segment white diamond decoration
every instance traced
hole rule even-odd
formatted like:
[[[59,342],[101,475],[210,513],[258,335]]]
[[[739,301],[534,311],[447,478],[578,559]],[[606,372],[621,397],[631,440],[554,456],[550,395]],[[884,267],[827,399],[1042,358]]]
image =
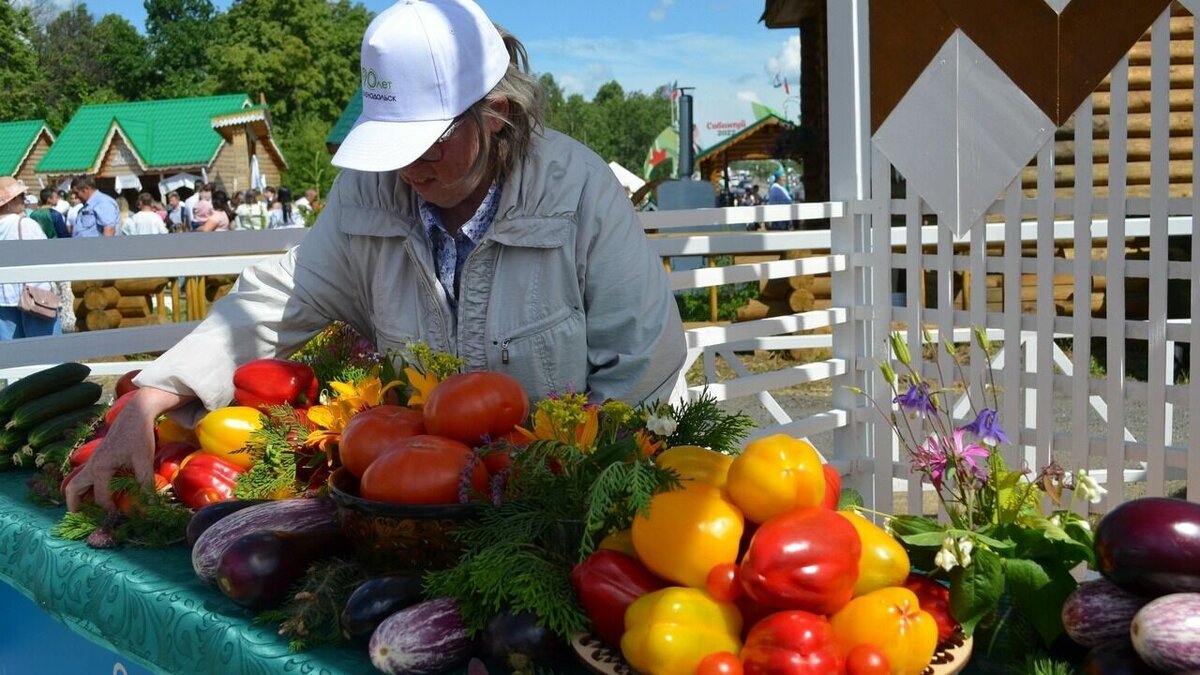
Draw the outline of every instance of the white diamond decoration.
[[[1061,15],[1064,8],[1069,4],[1071,0],[1045,0],[1046,4],[1050,6],[1056,13]]]
[[[939,215],[939,221],[961,236],[981,220],[984,213],[1054,132],[1055,125],[972,40],[959,30],[954,32],[880,127],[873,138],[877,148],[890,160],[913,188]]]

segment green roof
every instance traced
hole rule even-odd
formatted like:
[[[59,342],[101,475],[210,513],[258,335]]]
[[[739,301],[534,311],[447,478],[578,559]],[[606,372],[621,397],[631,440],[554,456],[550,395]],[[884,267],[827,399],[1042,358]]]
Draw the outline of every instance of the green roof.
[[[340,145],[353,127],[355,122],[362,113],[362,99],[361,86],[354,92],[326,139],[326,145],[333,146]]]
[[[754,133],[768,123],[790,125],[794,124],[773,113],[769,113],[735,134],[708,148],[700,152],[695,158],[696,162],[715,153],[718,153],[746,137]]]
[[[212,127],[212,117],[240,111],[251,102],[245,94],[230,95],[121,103],[91,104],[81,106],[62,131],[54,144],[34,170],[39,173],[54,174],[87,173],[93,169],[107,148],[114,124],[127,141],[146,169],[206,165],[213,159],[223,139]]]
[[[15,175],[21,163],[27,156],[41,131],[45,128],[44,120],[39,119],[0,123],[0,175]]]

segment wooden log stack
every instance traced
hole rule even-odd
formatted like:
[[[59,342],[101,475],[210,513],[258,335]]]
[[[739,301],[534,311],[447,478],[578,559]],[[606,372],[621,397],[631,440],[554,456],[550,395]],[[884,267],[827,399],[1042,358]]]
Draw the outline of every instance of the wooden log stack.
[[[72,287],[75,297],[74,305],[78,330],[97,330],[158,324],[168,322],[162,298],[168,278],[147,278],[141,279],[73,282]]]

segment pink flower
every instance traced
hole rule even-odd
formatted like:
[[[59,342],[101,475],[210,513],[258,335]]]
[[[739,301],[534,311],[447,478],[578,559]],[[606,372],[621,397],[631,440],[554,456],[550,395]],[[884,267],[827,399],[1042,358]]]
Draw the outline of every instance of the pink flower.
[[[968,471],[972,479],[979,485],[987,481],[987,468],[986,464],[989,453],[986,448],[976,443],[963,446],[965,429],[955,429],[950,439],[945,439],[937,434],[932,434],[920,445],[912,450],[912,468],[928,475],[931,482],[935,488],[940,490],[944,482],[947,469],[953,460],[954,466]],[[957,476],[960,480],[965,477]]]

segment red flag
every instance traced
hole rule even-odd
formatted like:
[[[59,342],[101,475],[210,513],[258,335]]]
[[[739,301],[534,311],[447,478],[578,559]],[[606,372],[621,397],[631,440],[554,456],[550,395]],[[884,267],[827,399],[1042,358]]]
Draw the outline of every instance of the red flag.
[[[787,78],[783,78],[783,88],[785,92],[785,95],[790,95],[790,90]]]

